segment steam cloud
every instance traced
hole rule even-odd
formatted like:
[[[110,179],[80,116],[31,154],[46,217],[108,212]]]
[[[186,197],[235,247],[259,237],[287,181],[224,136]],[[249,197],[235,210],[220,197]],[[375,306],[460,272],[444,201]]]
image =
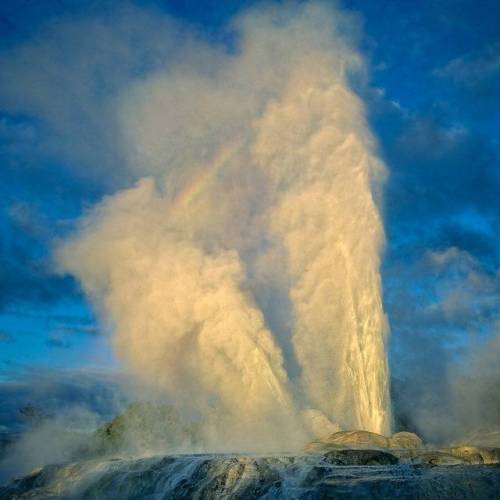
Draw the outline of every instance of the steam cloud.
[[[340,32],[349,23],[342,14],[317,3],[253,10],[232,22],[239,39],[234,52],[196,40],[163,71],[143,78],[123,92],[117,105],[123,153],[129,172],[141,179],[134,186],[106,198],[83,218],[75,235],[59,247],[57,258],[60,270],[75,275],[100,312],[114,326],[114,348],[129,369],[148,383],[162,387],[182,411],[201,416],[206,423],[206,447],[289,448],[298,445],[311,434],[321,435],[337,429],[364,429],[385,434],[391,430],[386,347],[388,328],[381,301],[380,258],[385,235],[376,202],[384,177],[384,167],[376,155],[376,145],[367,126],[362,102],[350,89],[347,78],[364,67],[362,61]]]

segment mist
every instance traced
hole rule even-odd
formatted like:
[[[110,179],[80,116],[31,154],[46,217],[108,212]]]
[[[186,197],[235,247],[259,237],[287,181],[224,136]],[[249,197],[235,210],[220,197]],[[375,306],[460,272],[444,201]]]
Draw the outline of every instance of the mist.
[[[15,381],[4,381],[0,386],[0,437],[12,438],[0,443],[0,481],[32,472],[34,468],[70,460],[75,460],[88,445],[96,428],[124,409],[130,400],[136,399],[139,389],[144,398],[144,388],[136,389],[133,382],[125,376],[106,371],[84,370],[61,370],[33,368],[19,371]]]

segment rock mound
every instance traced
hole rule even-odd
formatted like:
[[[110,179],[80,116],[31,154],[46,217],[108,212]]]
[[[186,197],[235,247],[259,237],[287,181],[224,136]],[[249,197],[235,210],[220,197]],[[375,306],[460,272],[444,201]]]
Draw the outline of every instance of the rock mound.
[[[456,441],[450,446],[459,446],[470,445],[480,447],[500,447],[500,429],[478,430],[471,433],[464,438]]]
[[[389,443],[389,448],[419,449],[423,447],[423,443],[419,436],[414,433],[408,432],[399,432],[394,434],[388,439]]]
[[[500,463],[500,448],[468,446],[456,446],[444,449],[444,451],[462,459],[467,463],[472,463],[476,464],[480,463],[489,464],[496,464]]]
[[[414,455],[409,462],[414,465],[436,466],[449,465],[483,464],[483,461],[480,455],[476,455],[468,457],[463,457],[450,453],[446,450],[426,450]]]
[[[306,447],[306,451],[311,452],[317,452],[326,451],[330,449],[341,448],[398,449],[418,449],[423,447],[423,442],[416,434],[408,432],[399,432],[390,437],[386,437],[382,435],[367,431],[341,431],[332,434],[328,437],[314,441]]]

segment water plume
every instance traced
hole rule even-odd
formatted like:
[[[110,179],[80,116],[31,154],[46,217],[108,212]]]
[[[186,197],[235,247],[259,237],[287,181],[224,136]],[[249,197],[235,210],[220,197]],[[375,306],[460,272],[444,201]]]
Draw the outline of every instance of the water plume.
[[[349,74],[363,68],[362,60],[340,33],[350,22],[343,14],[318,3],[269,7],[247,12],[231,23],[239,41],[235,52],[203,44],[162,72],[133,83],[121,96],[118,114],[128,170],[138,178],[136,185],[104,199],[82,219],[74,236],[58,248],[57,259],[61,271],[74,274],[98,310],[113,325],[115,350],[131,371],[150,384],[161,387],[181,411],[200,417],[205,424],[206,447],[212,449],[290,449],[301,445],[312,434],[320,435],[342,427],[387,433],[391,430],[385,343],[388,330],[381,302],[380,259],[384,238],[382,222],[374,199],[384,178],[384,167],[376,156],[376,146],[366,124],[363,105],[349,87]],[[211,64],[199,64],[198,51],[211,55]]]
[[[343,74],[332,79],[326,62],[306,64],[294,75],[282,99],[269,107],[261,118],[256,142],[253,149],[256,163],[267,171],[275,195],[266,215],[270,232],[283,248],[290,284],[289,296],[293,307],[293,342],[298,362],[302,369],[301,386],[313,406],[345,428],[367,429],[384,434],[389,432],[387,389],[388,372],[386,367],[384,333],[388,330],[380,298],[379,256],[383,237],[383,228],[371,191],[373,174],[382,172],[383,168],[370,151],[372,143],[363,123],[362,104],[346,87]]]

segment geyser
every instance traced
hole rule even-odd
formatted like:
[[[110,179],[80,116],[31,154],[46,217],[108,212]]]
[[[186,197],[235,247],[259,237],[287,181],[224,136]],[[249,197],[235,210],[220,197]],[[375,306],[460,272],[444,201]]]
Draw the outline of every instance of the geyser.
[[[340,33],[349,28],[349,18],[318,3],[252,10],[232,22],[238,41],[232,51],[191,38],[179,49],[184,56],[166,62],[162,71],[137,79],[119,99],[117,118],[130,173],[138,179],[134,186],[108,197],[83,218],[75,235],[61,246],[56,254],[61,271],[73,274],[114,331],[113,344],[120,359],[145,382],[163,388],[182,413],[202,417],[207,449],[284,449],[299,446],[313,434],[321,435],[337,429],[363,429],[384,434],[390,431],[386,338],[388,329],[381,302],[380,257],[385,235],[375,199],[383,181],[384,167],[376,155],[376,145],[367,127],[362,103],[349,87],[348,77],[363,67],[362,61]]]

